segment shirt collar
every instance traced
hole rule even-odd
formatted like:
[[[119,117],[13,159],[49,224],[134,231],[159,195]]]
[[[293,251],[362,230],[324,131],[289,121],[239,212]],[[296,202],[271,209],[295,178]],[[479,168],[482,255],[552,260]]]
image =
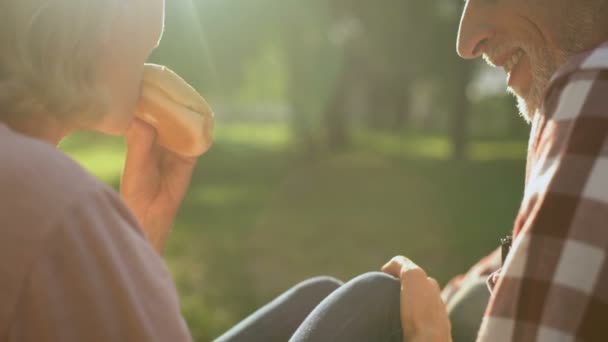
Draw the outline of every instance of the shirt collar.
[[[608,69],[608,41],[607,41],[593,49],[578,54],[569,59],[554,75],[549,83],[549,87],[563,78],[575,71],[584,70]]]

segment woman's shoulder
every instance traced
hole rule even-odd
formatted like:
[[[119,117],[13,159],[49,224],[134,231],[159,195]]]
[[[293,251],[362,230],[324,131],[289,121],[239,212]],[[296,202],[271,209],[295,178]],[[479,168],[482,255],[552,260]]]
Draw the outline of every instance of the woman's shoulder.
[[[50,144],[15,133],[4,126],[0,125],[0,190],[0,203],[3,212],[0,218],[2,225],[8,222],[14,222],[20,225],[26,225],[35,231],[51,224],[52,218],[64,214],[77,202],[92,201],[91,193],[100,193],[107,197],[113,197],[113,204],[119,209],[123,210],[124,206],[113,190],[88,172],[72,159]]]
[[[5,190],[0,195],[1,203],[4,196],[20,197],[31,196],[32,202],[46,201],[52,198],[58,203],[71,194],[100,187],[104,184],[85,170],[72,159],[52,145],[48,143],[22,135],[10,130],[6,126],[0,125],[0,158],[1,162],[0,173],[0,186]]]
[[[105,292],[94,286],[82,286],[82,284],[105,282],[125,289],[134,284],[141,287],[150,286],[149,293],[157,294],[156,290],[163,289],[171,290],[171,282],[161,260],[145,239],[135,218],[116,192],[98,180],[53,146],[9,131],[0,126],[0,228],[0,272],[3,276],[0,288],[0,336],[7,327],[7,318],[14,314],[21,301],[30,298],[24,294],[26,290],[36,291],[50,297],[65,294],[64,289],[76,283],[79,287],[77,292],[88,295],[80,290],[84,288],[92,291],[94,295],[86,298],[109,298]],[[87,303],[72,300],[69,304],[78,308]],[[29,309],[47,309],[33,305]]]
[[[66,238],[62,241],[72,241],[76,238],[82,240],[86,237],[98,241],[102,233],[131,242],[140,240],[137,223],[124,203],[115,191],[94,177],[54,146],[16,133],[0,124],[0,226],[4,228],[0,230],[0,273],[5,275],[0,291],[18,283],[25,275],[28,268],[50,239]],[[10,297],[0,296],[0,299]]]

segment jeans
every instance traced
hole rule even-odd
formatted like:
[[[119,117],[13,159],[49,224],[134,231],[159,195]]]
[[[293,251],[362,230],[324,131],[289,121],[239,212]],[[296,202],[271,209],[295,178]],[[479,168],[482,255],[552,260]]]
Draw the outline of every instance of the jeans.
[[[214,342],[302,342],[306,341],[327,342],[402,342],[399,302],[400,285],[398,280],[383,273],[374,272],[362,275],[344,284],[336,279],[328,277],[313,278],[297,285],[254,313],[220,337]],[[485,281],[481,280],[462,289],[448,305],[454,342],[467,342],[475,340],[489,296]]]
[[[473,281],[462,287],[447,304],[448,313],[452,326],[452,336],[454,342],[462,342],[475,341],[481,324],[484,313],[490,298],[490,292],[487,286],[485,277],[481,277]]]
[[[362,275],[344,284],[338,280],[328,277],[313,278],[294,287],[254,313],[220,337],[214,342],[287,342],[322,341],[398,342],[402,342],[399,301],[400,284],[396,279],[383,273],[376,272]]]

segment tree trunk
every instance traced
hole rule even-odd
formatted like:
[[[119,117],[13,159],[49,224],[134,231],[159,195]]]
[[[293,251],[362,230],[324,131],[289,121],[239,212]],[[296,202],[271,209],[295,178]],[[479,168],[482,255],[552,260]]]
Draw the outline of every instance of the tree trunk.
[[[330,101],[325,111],[324,115],[327,128],[327,136],[329,149],[334,152],[336,152],[347,148],[350,142],[348,137],[347,128],[347,124],[346,101],[348,85],[341,82],[339,82],[334,95]]]
[[[409,92],[403,91],[404,87],[399,85],[398,84],[394,90],[394,96],[393,100],[394,106],[394,119],[392,127],[392,130],[396,132],[400,132],[404,131],[408,123],[409,118],[410,114],[410,96]]]
[[[327,128],[327,141],[329,149],[334,152],[346,149],[350,146],[349,125],[349,119],[348,104],[353,92],[353,85],[355,85],[356,77],[360,77],[360,73],[357,72],[357,67],[356,56],[347,54],[341,71],[335,86],[332,96],[329,101],[324,113],[324,118]]]
[[[467,159],[467,152],[469,133],[468,131],[469,127],[468,123],[470,104],[466,92],[467,86],[471,77],[472,67],[467,63],[459,62],[454,66],[458,69],[454,74],[455,79],[452,85],[453,98],[451,114],[451,129],[452,159],[457,160],[463,160]]]

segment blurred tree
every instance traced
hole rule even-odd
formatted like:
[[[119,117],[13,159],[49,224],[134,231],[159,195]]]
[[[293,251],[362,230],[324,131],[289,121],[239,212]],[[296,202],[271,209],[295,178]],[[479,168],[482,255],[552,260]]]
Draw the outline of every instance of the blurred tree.
[[[243,89],[244,77],[248,74],[246,69],[261,55],[267,54],[267,49],[278,49],[286,70],[285,95],[292,113],[291,124],[297,146],[313,151],[319,125],[317,116],[326,100],[333,76],[335,64],[332,60],[335,49],[328,42],[328,18],[327,0],[313,0],[305,2],[289,0],[208,0],[204,1],[188,0],[173,0],[167,3],[166,33],[160,47],[155,53],[152,59],[167,64],[183,75],[199,89],[223,102],[234,103],[239,97],[238,92]],[[269,78],[275,75],[261,75]]]
[[[470,137],[469,124],[469,113],[471,109],[471,104],[467,91],[469,84],[473,78],[475,64],[461,59],[457,55],[455,49],[456,34],[458,31],[460,7],[456,3],[446,0],[437,0],[434,15],[433,25],[434,27],[432,39],[434,43],[432,48],[433,52],[428,60],[431,64],[431,76],[438,84],[438,93],[435,98],[443,100],[438,102],[438,106],[444,110],[449,117],[449,128],[448,133],[451,139],[452,151],[452,159],[466,159],[468,141]]]
[[[334,25],[343,54],[343,64],[334,90],[325,110],[325,121],[329,129],[329,144],[334,150],[348,145],[348,123],[353,114],[352,102],[362,105],[367,113],[367,124],[369,128],[399,132],[407,128],[410,114],[414,83],[433,83],[432,112],[446,112],[450,119],[449,133],[452,138],[455,158],[464,158],[467,138],[467,112],[469,108],[469,101],[466,95],[466,88],[472,77],[472,67],[460,62],[455,53],[454,44],[457,29],[459,7],[448,0],[381,0],[373,2],[361,0],[331,0]],[[434,115],[428,118],[435,121],[440,116]]]
[[[286,58],[288,74],[288,98],[292,108],[292,125],[296,138],[296,142],[310,152],[315,151],[316,139],[319,135],[314,132],[320,130],[319,115],[326,101],[334,79],[334,71],[337,61],[337,49],[331,45],[328,38],[330,22],[329,11],[327,0],[311,0],[304,2],[297,0],[283,0],[278,2],[280,10],[278,15],[279,21],[277,27]]]
[[[244,89],[255,95],[256,81],[249,76],[276,78],[276,74],[251,73],[246,69],[260,65],[252,62],[271,54],[281,65],[275,67],[284,71],[285,81],[280,83],[286,89],[275,92],[282,95],[290,108],[290,121],[295,141],[303,150],[314,151],[321,137],[333,151],[349,146],[349,129],[355,118],[363,116],[368,127],[377,130],[399,132],[412,128],[410,124],[412,103],[421,100],[414,98],[414,85],[424,84],[430,87],[428,122],[432,127],[443,127],[439,123],[447,120],[455,157],[464,157],[468,135],[466,115],[470,105],[465,90],[472,76],[471,67],[458,61],[454,48],[460,6],[449,0],[379,0],[372,2],[365,0],[312,0],[304,2],[296,0],[174,0],[167,3],[167,31],[161,47],[154,58],[170,65],[200,89],[226,103],[231,103],[241,98],[238,93]],[[244,87],[245,82],[254,83]]]
[[[342,66],[330,99],[325,108],[324,115],[328,130],[328,142],[331,150],[338,150],[349,146],[348,126],[353,116],[359,112],[366,112],[368,126],[372,128],[400,130],[405,126],[408,109],[408,97],[404,96],[407,92],[413,69],[412,65],[404,62],[407,48],[401,42],[410,31],[410,22],[404,17],[408,5],[407,1],[387,0],[373,2],[358,0],[330,0],[332,20],[332,42],[342,50]]]
[[[450,117],[450,134],[452,149],[452,158],[458,160],[462,160],[467,158],[467,146],[470,135],[469,128],[469,113],[471,109],[470,102],[467,95],[467,86],[471,79],[471,72],[473,64],[464,61],[457,63],[449,83],[451,99],[450,98],[451,110],[449,113]]]

